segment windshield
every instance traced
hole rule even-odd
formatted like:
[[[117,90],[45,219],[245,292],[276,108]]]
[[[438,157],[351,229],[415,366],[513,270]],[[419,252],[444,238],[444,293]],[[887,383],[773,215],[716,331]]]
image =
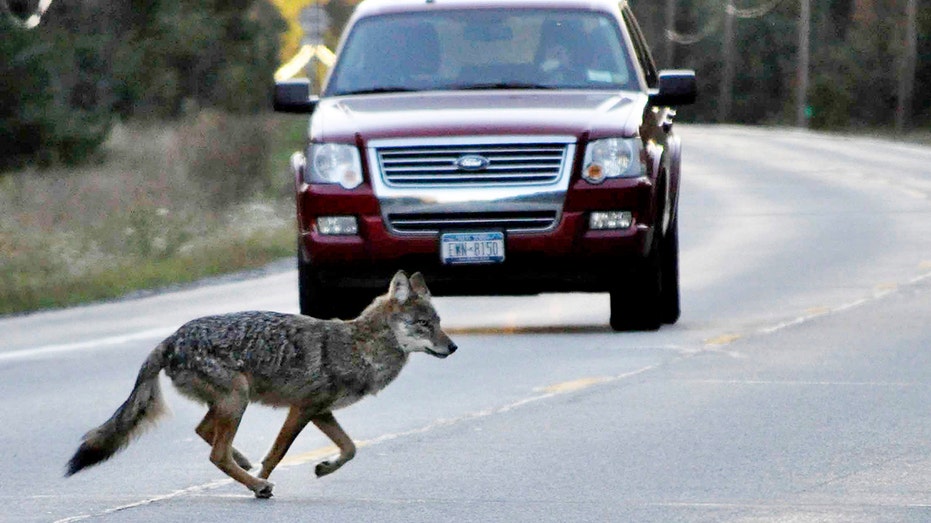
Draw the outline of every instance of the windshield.
[[[604,14],[569,10],[495,10],[436,11],[377,16],[361,20],[351,30],[327,87],[327,96],[384,92],[469,89],[582,89],[616,90],[637,88],[630,59],[614,19]]]

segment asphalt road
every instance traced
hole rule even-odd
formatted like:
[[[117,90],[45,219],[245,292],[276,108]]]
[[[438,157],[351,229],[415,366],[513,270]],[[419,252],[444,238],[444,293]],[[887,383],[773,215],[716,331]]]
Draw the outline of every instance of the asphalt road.
[[[380,394],[336,414],[359,448],[356,459],[331,476],[314,479],[313,464],[334,451],[311,426],[296,442],[284,464],[273,475],[275,498],[259,501],[208,463],[208,448],[192,432],[204,410],[164,387],[174,414],[109,462],[64,480],[61,473],[84,432],[106,419],[128,394],[141,361],[161,338],[194,316],[243,309],[296,310],[296,274],[286,266],[249,277],[135,299],[0,320],[0,521],[304,521],[352,522],[467,521],[930,521],[931,509],[931,148],[785,131],[693,126],[681,129],[686,148],[680,218],[683,317],[678,324],[655,333],[619,334],[609,332],[607,295],[550,295],[520,298],[439,298],[439,309],[460,350],[446,361],[416,355],[397,381]],[[255,405],[247,411],[236,445],[256,462],[266,452],[285,413]]]

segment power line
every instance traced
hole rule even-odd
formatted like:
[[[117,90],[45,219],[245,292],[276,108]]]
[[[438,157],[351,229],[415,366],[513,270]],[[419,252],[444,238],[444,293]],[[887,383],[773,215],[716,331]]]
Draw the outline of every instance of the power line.
[[[784,0],[773,0],[768,3],[756,7],[748,8],[738,8],[731,3],[728,3],[725,8],[726,12],[733,15],[738,18],[747,19],[760,18],[772,12]]]
[[[715,33],[717,31],[721,21],[716,17],[699,32],[690,34],[679,33],[672,29],[666,29],[665,34],[667,39],[677,44],[684,45],[693,45],[698,43]]]
[[[666,28],[665,35],[668,40],[680,45],[693,45],[698,43],[717,32],[720,26],[721,21],[721,17],[715,16],[706,26],[699,31],[691,34],[677,32],[672,28]],[[785,0],[773,0],[755,7],[745,8],[738,8],[730,1],[724,0],[723,14],[732,16],[742,19],[749,19],[760,18],[769,14]]]

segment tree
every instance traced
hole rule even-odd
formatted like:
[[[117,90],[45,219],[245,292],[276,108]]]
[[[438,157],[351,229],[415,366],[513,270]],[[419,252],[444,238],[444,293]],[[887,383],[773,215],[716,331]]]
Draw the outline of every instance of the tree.
[[[0,17],[0,31],[5,35],[0,41],[0,54],[4,59],[0,64],[0,169],[10,168],[29,162],[44,164],[59,162],[70,164],[79,163],[93,154],[106,137],[110,125],[109,113],[96,105],[93,93],[88,92],[85,74],[95,66],[92,45],[81,39],[68,39],[59,34],[40,38],[41,33],[24,29],[4,17]],[[62,73],[74,69],[70,76]]]
[[[50,163],[54,162],[77,163],[92,157],[106,137],[114,118],[172,118],[203,107],[239,113],[266,110],[269,106],[274,71],[278,65],[279,34],[286,28],[276,9],[266,0],[78,0],[53,3],[37,28],[28,31],[4,14],[0,14],[0,165],[0,170],[26,162]]]
[[[682,112],[684,118],[715,122],[721,107],[728,107],[727,121],[753,124],[764,123],[796,124],[799,106],[794,102],[803,96],[797,89],[805,89],[812,114],[810,124],[817,128],[843,128],[861,125],[889,126],[893,124],[897,103],[904,107],[909,91],[911,95],[910,112],[903,109],[902,118],[908,117],[917,126],[931,124],[931,3],[911,0],[824,0],[810,3],[810,81],[807,89],[799,83],[800,34],[801,0],[676,0],[674,17],[665,12],[670,2],[631,0],[631,4],[653,49],[665,49],[670,28],[676,46],[673,53],[675,63],[660,66],[691,68],[697,70],[700,95],[698,104]],[[725,8],[729,2],[740,15],[734,21],[733,87],[722,91],[722,85],[727,79],[723,41]],[[914,52],[908,49],[906,6],[908,1],[915,1]],[[902,65],[908,65],[904,77],[913,78],[914,86],[910,91],[902,81]],[[731,93],[734,101],[728,104],[724,93]],[[667,27],[666,19],[674,19],[675,27]],[[909,70],[914,62],[914,75]]]

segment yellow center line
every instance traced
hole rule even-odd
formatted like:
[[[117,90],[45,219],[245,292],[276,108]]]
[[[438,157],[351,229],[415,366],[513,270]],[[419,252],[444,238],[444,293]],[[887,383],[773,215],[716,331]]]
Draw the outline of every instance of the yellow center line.
[[[605,383],[613,379],[610,377],[589,377],[554,384],[540,389],[542,391],[548,393],[560,394],[584,389],[598,384]]]
[[[334,444],[307,452],[291,456],[287,456],[281,460],[280,465],[289,466],[299,465],[327,457],[331,455],[339,453],[339,449]],[[354,442],[357,448],[364,446],[365,442]]]
[[[440,419],[423,427],[403,432],[386,434],[370,440],[359,440],[354,442],[356,448],[361,448],[411,435],[426,433],[439,427],[453,425],[460,422],[481,418],[510,411],[521,406],[556,396],[582,390],[596,385],[613,382],[633,377],[656,368],[656,364],[614,376],[589,377],[558,383],[539,389],[535,389],[539,394],[525,398],[497,408],[492,408],[470,413],[453,419]],[[339,453],[338,447],[330,445],[303,453],[286,457],[281,461],[280,466],[290,467],[304,464],[322,459]]]
[[[743,335],[735,334],[725,334],[713,338],[707,339],[703,342],[707,346],[721,346],[729,344],[735,341],[740,339]]]
[[[445,332],[451,335],[510,335],[533,334],[561,334],[614,333],[607,324],[573,325],[560,325],[520,326],[516,324],[497,326],[465,326],[444,328]]]

